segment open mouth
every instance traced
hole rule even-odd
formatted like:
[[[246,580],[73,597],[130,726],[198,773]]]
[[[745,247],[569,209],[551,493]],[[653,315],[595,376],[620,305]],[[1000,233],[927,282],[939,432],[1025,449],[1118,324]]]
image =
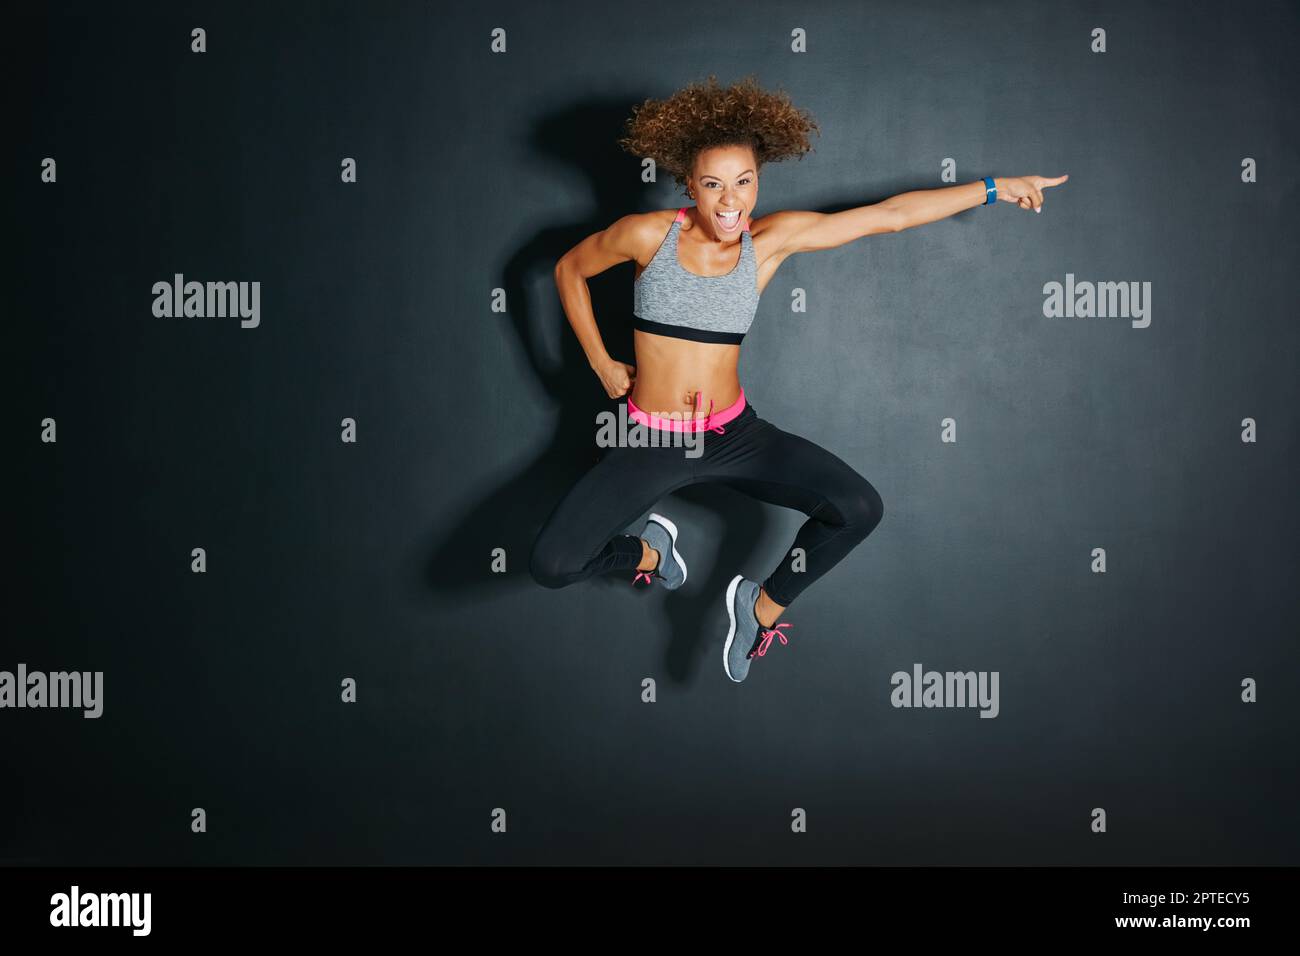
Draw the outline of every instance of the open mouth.
[[[741,216],[740,210],[735,210],[727,214],[719,210],[714,213],[715,219],[719,225],[720,232],[732,232],[736,230],[740,224]]]

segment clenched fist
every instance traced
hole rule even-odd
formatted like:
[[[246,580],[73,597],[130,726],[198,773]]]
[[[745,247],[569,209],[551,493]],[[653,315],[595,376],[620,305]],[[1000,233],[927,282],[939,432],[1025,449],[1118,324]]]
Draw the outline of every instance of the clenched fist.
[[[610,398],[620,398],[629,392],[635,381],[636,370],[634,366],[611,359],[595,367],[596,373],[607,393]]]

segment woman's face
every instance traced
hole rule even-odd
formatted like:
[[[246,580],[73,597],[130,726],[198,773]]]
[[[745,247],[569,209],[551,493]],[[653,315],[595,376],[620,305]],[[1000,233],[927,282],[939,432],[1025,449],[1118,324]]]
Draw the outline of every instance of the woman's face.
[[[693,173],[687,182],[694,193],[701,221],[707,223],[716,237],[723,240],[739,237],[746,218],[751,216],[757,200],[757,165],[752,149],[746,146],[721,146],[703,151],[697,156]]]

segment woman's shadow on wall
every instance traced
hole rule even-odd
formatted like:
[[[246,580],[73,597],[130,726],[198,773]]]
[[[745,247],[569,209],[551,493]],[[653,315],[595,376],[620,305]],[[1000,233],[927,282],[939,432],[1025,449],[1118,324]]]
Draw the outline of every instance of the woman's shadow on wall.
[[[570,248],[645,202],[639,162],[616,145],[633,96],[588,101],[541,120],[532,133],[532,148],[542,156],[570,163],[584,173],[594,192],[590,217],[542,230],[511,256],[502,275],[516,347],[559,418],[543,453],[524,470],[483,491],[477,502],[453,518],[450,529],[439,533],[425,562],[423,588],[431,589],[442,603],[469,607],[539,588],[529,574],[528,561],[536,534],[562,496],[602,455],[596,441],[597,413],[617,410],[619,402],[608,399],[568,324],[551,277],[555,263]],[[667,649],[668,671],[679,680],[687,675],[700,647],[726,619],[722,596],[733,573],[747,561],[763,533],[765,518],[761,503],[719,486],[693,486],[674,493],[656,507],[668,511],[674,497],[689,501],[692,516],[704,511],[704,524],[716,536],[716,558],[707,570],[694,560],[687,586],[663,603],[672,630]],[[609,355],[632,364],[634,359],[631,319],[633,263],[626,263],[588,279],[593,308]],[[557,593],[567,600],[582,601],[582,589],[617,587],[631,592],[630,575],[597,575]],[[504,570],[493,570],[493,553],[503,548]],[[629,593],[629,601],[641,600],[643,595]]]

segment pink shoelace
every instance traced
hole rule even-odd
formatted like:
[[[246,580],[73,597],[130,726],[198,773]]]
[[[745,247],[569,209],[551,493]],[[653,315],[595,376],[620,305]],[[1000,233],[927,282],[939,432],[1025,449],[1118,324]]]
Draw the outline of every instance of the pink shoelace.
[[[761,632],[763,639],[758,648],[752,656],[764,656],[768,647],[771,643],[774,637],[778,637],[783,645],[789,643],[784,632],[779,629],[791,626],[787,623],[780,623],[769,629],[765,629]]]
[[[650,572],[640,572],[638,571],[636,575],[632,580],[634,587],[640,579],[645,578],[646,583],[651,584],[654,582]]]

